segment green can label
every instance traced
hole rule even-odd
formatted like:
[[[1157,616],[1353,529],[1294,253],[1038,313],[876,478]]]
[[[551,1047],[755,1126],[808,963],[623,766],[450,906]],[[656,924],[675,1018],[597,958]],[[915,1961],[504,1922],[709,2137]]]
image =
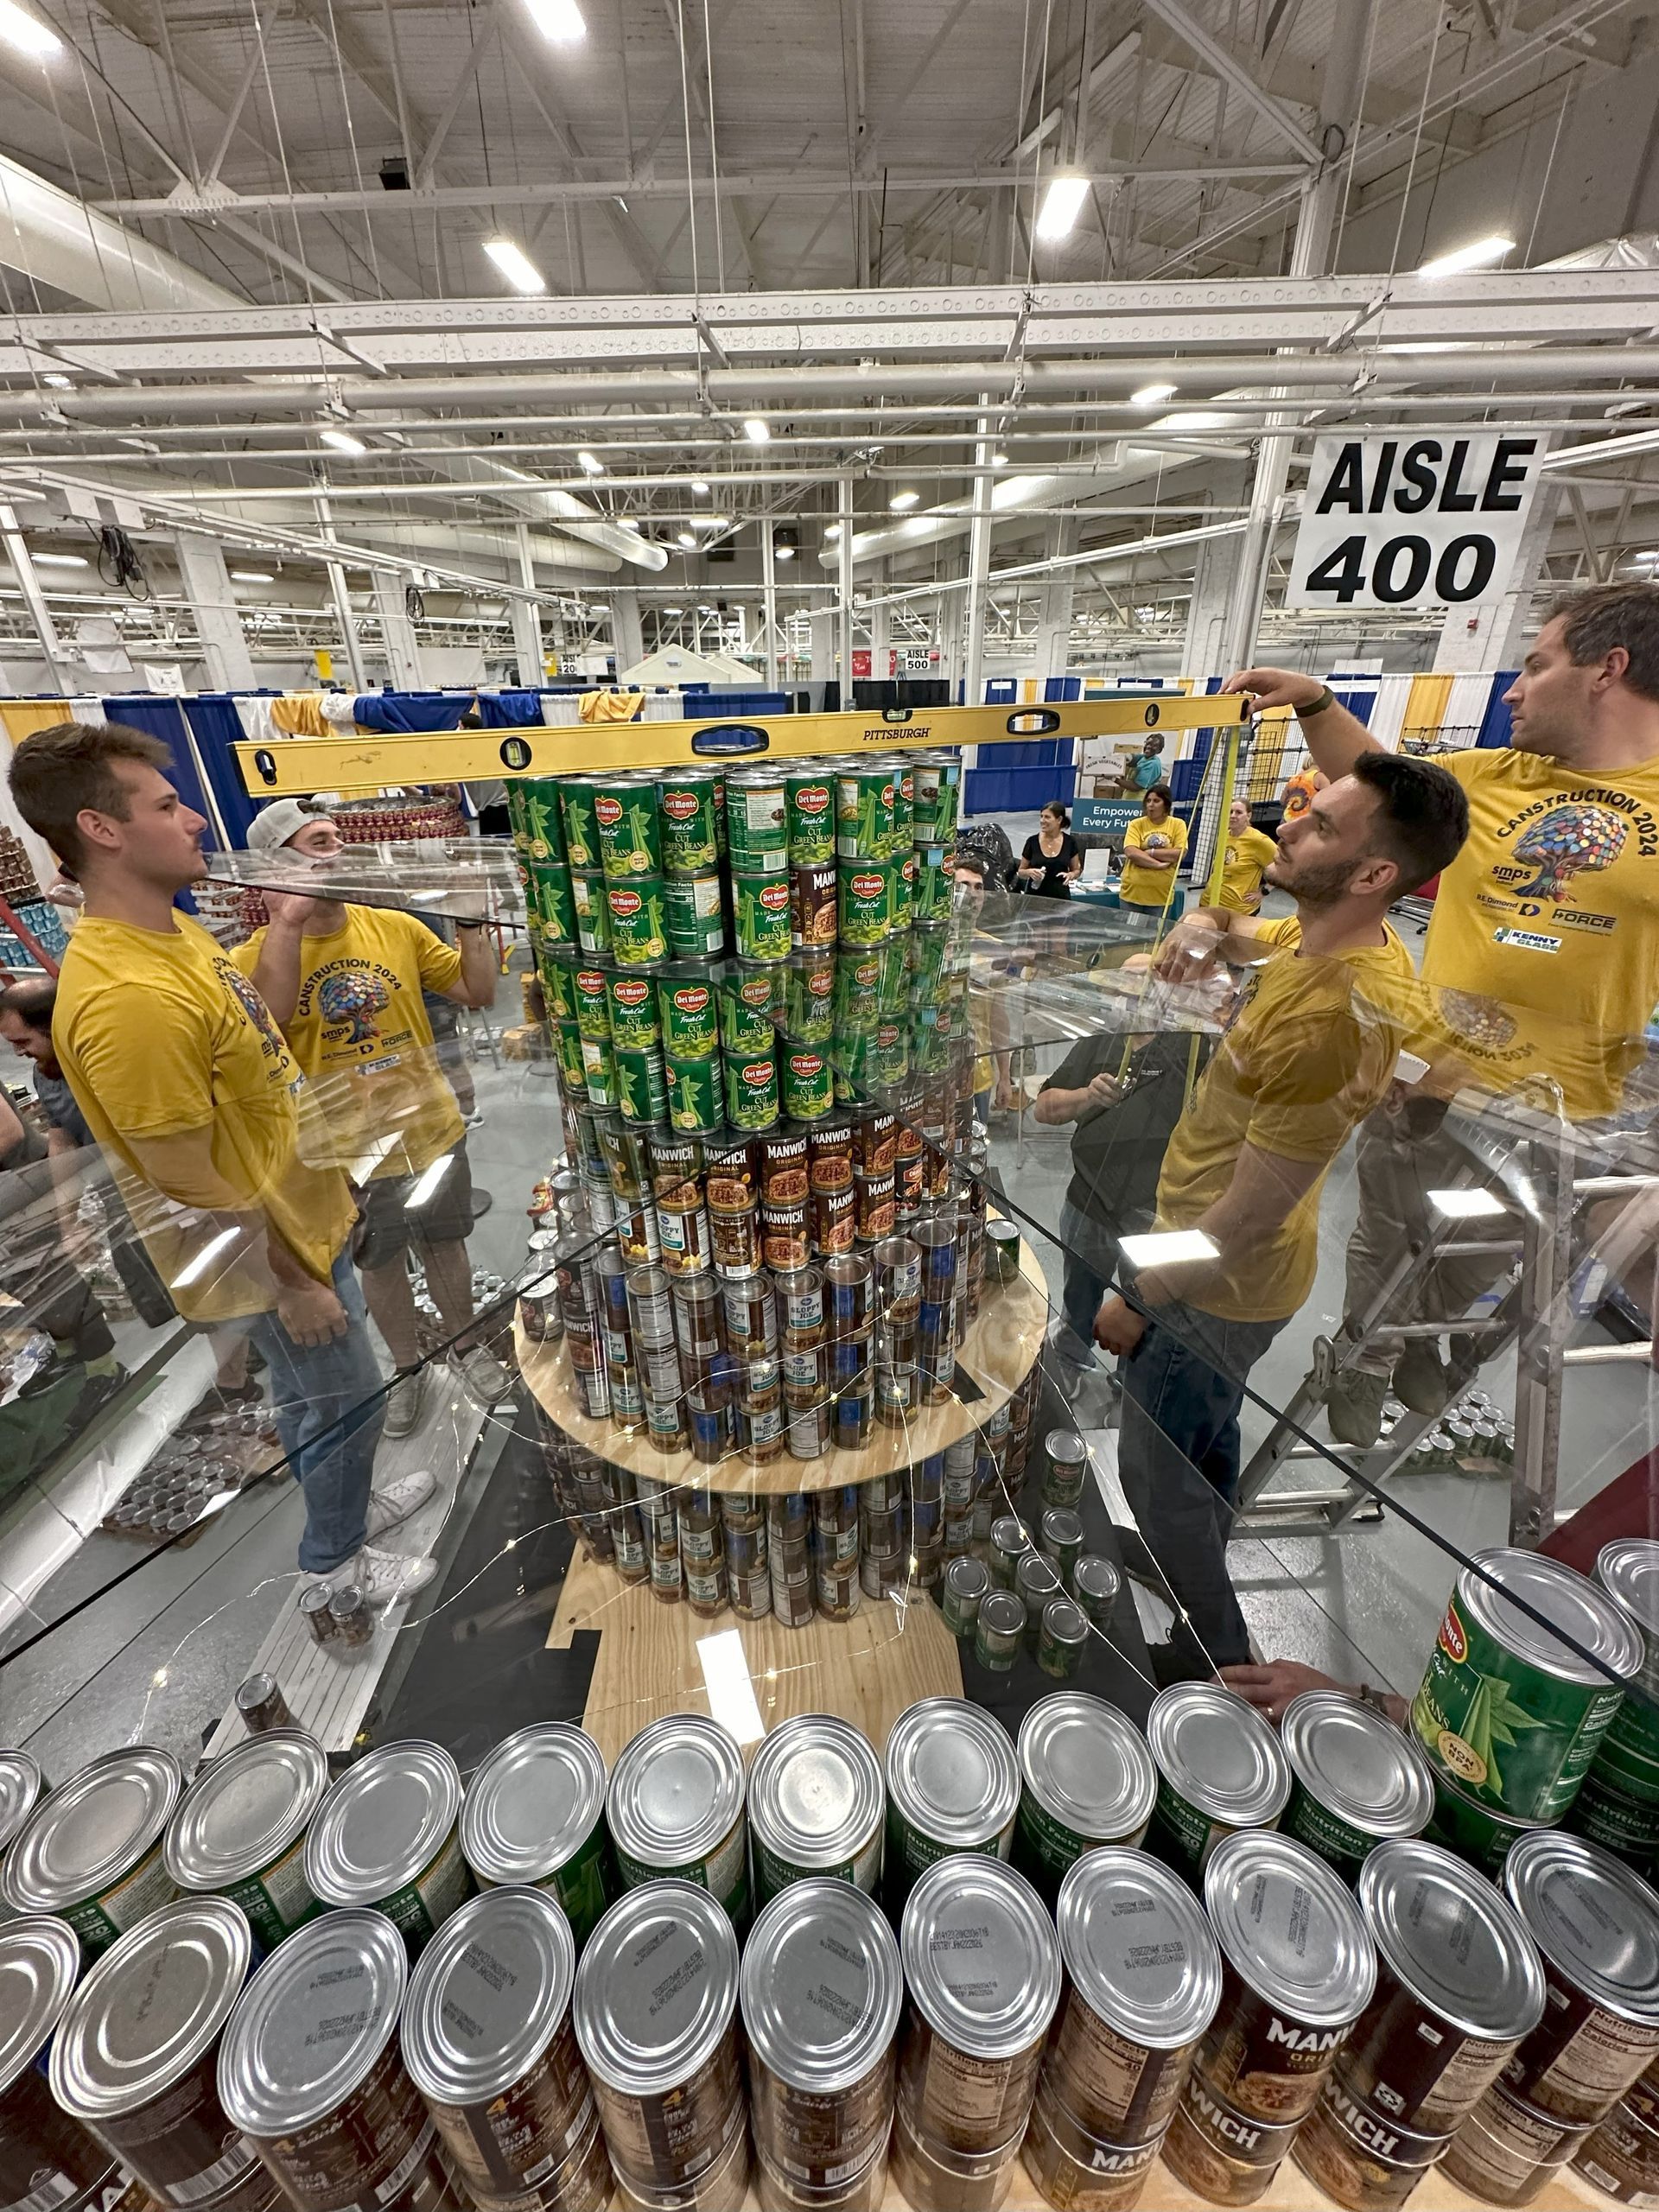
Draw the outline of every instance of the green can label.
[[[906,849],[902,855],[895,858],[893,867],[893,918],[895,929],[902,931],[910,928],[914,907],[918,864],[914,851]]]
[[[607,973],[598,967],[581,966],[575,972],[575,1016],[582,1037],[609,1041],[611,1038]]]
[[[556,1021],[574,1020],[576,1017],[575,964],[569,957],[551,947],[544,947],[537,956],[537,969],[550,1019]]]
[[[813,775],[786,779],[787,857],[791,867],[830,861],[836,855],[836,791],[832,778]]]
[[[601,865],[607,880],[611,882],[662,874],[663,861],[654,789],[651,784],[627,779],[599,789],[594,797],[594,811],[600,843]]]
[[[596,1108],[607,1109],[614,1107],[616,1101],[616,1080],[613,1052],[608,1040],[583,1036],[581,1040],[583,1072],[588,1103]]]
[[[736,1927],[743,1927],[749,1910],[747,1824],[741,1816],[731,1835],[703,1859],[673,1867],[646,1864],[619,1850],[616,1860],[626,1887],[668,1879],[682,1880],[708,1890],[725,1908]]]
[[[454,1832],[428,1867],[415,1880],[378,1902],[377,1908],[403,1932],[412,1959],[442,1925],[474,1892],[474,1881],[461,1850],[458,1835]]]
[[[898,764],[893,773],[893,824],[889,850],[894,858],[901,858],[910,850],[912,836],[913,798],[913,769],[911,762],[906,759]]]
[[[659,979],[657,986],[659,1017],[664,1051],[671,1059],[707,1058],[717,1053],[719,1039],[715,991],[709,983],[689,980]]]
[[[1659,1848],[1659,1809],[1592,1784],[1581,1790],[1565,1822],[1572,1831],[1621,1855],[1649,1859]]]
[[[721,1063],[716,1057],[681,1060],[669,1058],[666,1066],[667,1112],[671,1128],[677,1132],[701,1135],[718,1129],[722,1124]]]
[[[869,1080],[879,1084],[892,1084],[902,1081],[909,1071],[910,1036],[907,1026],[900,1020],[883,1020],[878,1026],[874,1036],[868,1040],[867,1073]]]
[[[262,1947],[268,1951],[276,1948],[290,1932],[324,1910],[303,1876],[304,1836],[262,1873],[237,1882],[221,1892],[245,1911]]]
[[[1412,1726],[1431,1760],[1471,1796],[1520,1821],[1549,1822],[1559,1819],[1573,1798],[1621,1700],[1622,1691],[1566,1681],[1534,1667],[1464,1615],[1453,1592],[1411,1712]]]
[[[524,890],[527,914],[533,914],[538,923],[540,941],[550,944],[574,944],[577,938],[573,884],[569,871],[556,862],[531,862],[524,863]]]
[[[667,1117],[667,1095],[664,1059],[660,1049],[654,1045],[638,1050],[616,1047],[613,1052],[615,1070],[615,1103],[625,1121],[638,1125],[657,1126]]]
[[[961,766],[956,761],[919,760],[912,761],[912,836],[916,843],[950,842],[955,833]]]
[[[725,950],[725,925],[719,876],[713,874],[690,877],[669,877],[665,882],[665,917],[670,949],[676,958],[716,957]]]
[[[1351,1887],[1357,1884],[1363,1863],[1380,1840],[1339,1817],[1306,1789],[1299,1779],[1293,1778],[1291,1793],[1280,1823],[1281,1829],[1302,1842],[1334,1868]]]
[[[833,956],[792,958],[785,976],[785,1033],[792,1044],[823,1046],[834,1036],[836,963]]]
[[[556,1025],[556,1039],[561,1083],[579,1100],[586,1100],[587,1091],[583,1039],[575,1020],[561,1020]]]
[[[874,1897],[878,1888],[881,1861],[881,1832],[879,1827],[870,1841],[855,1858],[839,1863],[802,1867],[779,1856],[756,1839],[751,1840],[756,1910],[793,1884],[806,1880],[832,1879],[846,1882]]]
[[[505,796],[512,841],[517,855],[522,859],[527,857],[530,850],[530,841],[525,821],[525,779],[513,779],[507,782]]]
[[[810,1122],[829,1114],[833,1109],[833,1074],[828,1058],[821,1052],[791,1047],[783,1055],[782,1101],[784,1114],[794,1119]]]
[[[787,875],[759,877],[737,874],[734,880],[736,948],[740,957],[765,963],[787,960],[791,946],[791,890]]]
[[[1654,1789],[1659,1792],[1659,1711],[1648,1700],[1654,1694],[1653,1686],[1639,1676],[1634,1694],[1623,1698],[1598,1754],[1601,1762],[1614,1761],[1640,1778],[1645,1768],[1652,1768]]]
[[[716,870],[720,856],[719,818],[715,804],[716,777],[662,778],[657,787],[662,861],[665,872],[674,875],[692,875]]]
[[[728,1058],[753,1057],[771,1050],[776,1025],[775,1017],[782,1009],[782,977],[777,969],[736,968],[721,977],[719,986],[719,1022],[721,1049]]]
[[[883,969],[880,955],[873,951],[855,952],[843,950],[837,956],[835,997],[835,1032],[837,1037],[874,1033],[880,1015],[880,988]]]
[[[578,1956],[613,1898],[616,1885],[610,1875],[607,1831],[601,1815],[587,1840],[571,1857],[538,1885],[556,1895],[569,1922]]]
[[[925,1004],[937,999],[944,976],[948,947],[948,931],[935,925],[925,925],[911,929],[906,943],[907,992],[911,1002]]]
[[[611,923],[606,895],[607,887],[602,874],[579,872],[571,871],[572,893],[575,919],[576,942],[582,950],[591,953],[608,952],[611,944]]]
[[[620,965],[640,966],[667,957],[664,891],[662,879],[645,877],[626,883],[610,883],[605,895],[610,919],[612,956]]]
[[[842,772],[836,779],[836,842],[838,858],[874,862],[884,861],[892,856],[894,804],[893,783],[891,770],[881,768]]]
[[[567,861],[573,872],[600,871],[602,866],[601,841],[595,810],[596,788],[590,781],[567,778],[558,782]]]
[[[1177,1791],[1161,1775],[1158,1783],[1154,1810],[1147,1837],[1147,1847],[1201,1892],[1203,1872],[1216,1845],[1235,1831],[1211,1818]]]
[[[657,1046],[660,1040],[657,990],[652,978],[638,973],[613,971],[605,979],[611,1038],[617,1050],[640,1051]]]
[[[1086,1836],[1070,1828],[1036,1802],[1028,1789],[1023,1789],[1016,1816],[1014,1845],[1014,1862],[1052,1906],[1061,1879],[1081,1855],[1108,1843],[1131,1846],[1138,1845],[1144,1830],[1122,1837]]]
[[[558,785],[550,779],[525,779],[519,782],[508,782],[507,791],[510,817],[514,817],[515,843],[529,860],[537,862],[566,862],[567,855]]]
[[[1524,1825],[1505,1820],[1452,1789],[1443,1780],[1436,1779],[1435,1809],[1425,1834],[1429,1840],[1442,1845],[1497,1882],[1501,1878],[1502,1868],[1512,1843],[1526,1830]]]
[[[948,920],[951,905],[952,880],[946,868],[944,848],[918,848],[915,852],[916,873],[912,915],[912,923],[940,922]]]
[[[787,865],[786,799],[784,782],[767,779],[743,781],[727,779],[727,836],[732,868],[735,873],[751,874],[783,873]]]
[[[770,1128],[779,1118],[779,1085],[775,1058],[770,1051],[763,1056],[728,1059],[725,1063],[727,1116],[734,1127],[747,1130]]]
[[[891,863],[842,860],[839,869],[838,935],[843,946],[863,947],[882,944],[892,933],[893,926],[893,897]]]

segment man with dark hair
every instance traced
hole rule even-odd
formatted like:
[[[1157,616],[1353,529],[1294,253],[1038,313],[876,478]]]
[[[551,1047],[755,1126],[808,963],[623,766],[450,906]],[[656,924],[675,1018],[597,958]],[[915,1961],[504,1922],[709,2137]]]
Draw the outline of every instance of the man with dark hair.
[[[1443,1126],[1433,1096],[1472,1075],[1499,1093],[1522,1090],[1569,1121],[1592,1120],[1617,1111],[1659,994],[1659,586],[1608,585],[1568,596],[1555,604],[1505,697],[1513,715],[1510,744],[1438,756],[1469,799],[1471,835],[1440,882],[1422,957],[1422,981],[1433,988],[1445,1079],[1392,1093],[1361,1130],[1358,1147],[1360,1212],[1349,1249],[1345,1308],[1351,1325],[1371,1306],[1400,1252],[1440,1226],[1427,1195],[1466,1178],[1471,1156]],[[1389,1382],[1413,1410],[1436,1414],[1465,1386],[1477,1368],[1476,1339],[1454,1336],[1446,1365],[1430,1338],[1376,1334],[1339,1376],[1326,1408],[1333,1437],[1363,1449],[1376,1442]],[[1316,677],[1255,667],[1231,677],[1224,690],[1249,693],[1255,710],[1294,709],[1314,761],[1333,778],[1389,755]],[[1388,1315],[1396,1324],[1459,1317],[1492,1283],[1489,1263],[1443,1258]]]
[[[48,1144],[57,1157],[92,1145],[94,1141],[53,1052],[51,1029],[57,987],[54,979],[41,977],[20,981],[0,991],[0,1036],[33,1065],[35,1093],[51,1132]]]
[[[1248,1631],[1226,1569],[1226,1546],[1239,1473],[1239,1414],[1249,1370],[1307,1297],[1316,1273],[1319,1202],[1325,1174],[1350,1134],[1392,1080],[1402,1045],[1417,1032],[1412,962],[1386,919],[1389,905],[1452,861],[1467,830],[1467,806],[1454,780],[1428,762],[1391,758],[1334,781],[1281,829],[1266,882],[1295,899],[1296,915],[1271,922],[1210,907],[1177,925],[1158,956],[1161,974],[1192,976],[1220,958],[1250,963],[1236,1013],[1171,1137],[1158,1186],[1154,1234],[1188,1233],[1133,1274],[1127,1296],[1109,1296],[1095,1319],[1096,1342],[1124,1357],[1119,1474],[1141,1534],[1180,1610],[1169,1647],[1155,1656],[1165,1680],[1249,1659]]]
[[[174,909],[175,894],[203,876],[202,818],[184,806],[162,772],[165,748],[124,725],[67,722],[32,734],[15,752],[10,783],[20,811],[81,883],[86,906],[62,963],[53,1027],[54,1052],[179,1311],[191,1320],[250,1325],[270,1369],[277,1426],[307,1506],[298,1562],[304,1573],[359,1584],[372,1605],[411,1592],[431,1578],[435,1565],[375,1548],[372,1538],[405,1517],[433,1489],[430,1477],[413,1474],[372,1497],[370,1474],[383,1420],[379,1382],[347,1245],[357,1211],[343,1173],[308,1166],[302,1136],[306,1087],[264,1003],[205,929]]]

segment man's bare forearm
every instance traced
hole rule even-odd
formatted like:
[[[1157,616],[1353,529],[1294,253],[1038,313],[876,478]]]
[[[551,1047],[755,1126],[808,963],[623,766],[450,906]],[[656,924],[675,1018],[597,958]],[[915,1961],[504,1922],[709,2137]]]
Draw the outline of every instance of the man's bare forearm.
[[[489,931],[482,926],[462,925],[457,933],[461,967],[458,989],[451,994],[460,1003],[474,1009],[486,1008],[494,1003],[499,972],[493,943]]]
[[[285,1031],[294,1020],[299,994],[302,961],[303,931],[302,923],[275,918],[270,922],[251,981],[279,1027]]]

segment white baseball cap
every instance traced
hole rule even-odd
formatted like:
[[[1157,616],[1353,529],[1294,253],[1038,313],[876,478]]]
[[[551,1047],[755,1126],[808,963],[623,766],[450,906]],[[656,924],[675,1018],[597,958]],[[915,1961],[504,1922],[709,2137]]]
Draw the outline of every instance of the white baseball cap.
[[[270,804],[256,816],[247,832],[246,847],[251,851],[271,851],[286,845],[308,822],[316,817],[321,810],[312,804],[296,798],[284,798]]]

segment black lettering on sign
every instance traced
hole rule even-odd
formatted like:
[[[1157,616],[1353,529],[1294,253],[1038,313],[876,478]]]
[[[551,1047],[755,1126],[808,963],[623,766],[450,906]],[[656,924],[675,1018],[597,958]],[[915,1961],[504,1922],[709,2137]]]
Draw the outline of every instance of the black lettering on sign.
[[[1471,492],[1463,492],[1459,488],[1462,473],[1468,456],[1469,441],[1465,438],[1454,441],[1451,458],[1439,504],[1441,512],[1462,512],[1473,511],[1476,505],[1476,495]]]
[[[1522,493],[1506,489],[1509,485],[1521,485],[1526,476],[1528,461],[1537,450],[1537,438],[1504,437],[1497,441],[1480,502],[1482,512],[1517,512],[1522,505]]]
[[[1316,512],[1323,514],[1339,505],[1356,514],[1364,511],[1364,491],[1361,444],[1356,442],[1344,445],[1317,505]]]
[[[1396,441],[1386,440],[1379,448],[1376,472],[1368,505],[1368,512],[1376,513],[1382,511],[1392,474],[1397,448]]]
[[[1439,463],[1443,453],[1438,440],[1427,439],[1416,441],[1408,448],[1402,465],[1402,474],[1414,488],[1414,493],[1396,492],[1392,505],[1401,513],[1421,513],[1433,503],[1437,486],[1437,475],[1430,463]]]

